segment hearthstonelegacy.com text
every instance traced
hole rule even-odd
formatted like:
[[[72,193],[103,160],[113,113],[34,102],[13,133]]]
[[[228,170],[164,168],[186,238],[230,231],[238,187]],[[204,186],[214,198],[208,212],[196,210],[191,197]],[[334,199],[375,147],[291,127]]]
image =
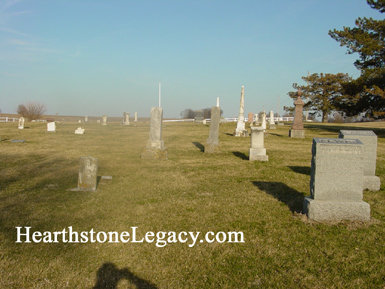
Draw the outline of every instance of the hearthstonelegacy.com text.
[[[168,244],[177,243],[186,243],[189,247],[193,247],[198,243],[196,242],[203,243],[205,242],[210,243],[216,242],[221,243],[244,243],[244,236],[243,232],[222,232],[222,231],[215,233],[210,231],[205,234],[203,238],[200,238],[202,232],[189,232],[183,231],[179,232],[169,231],[161,231],[155,232],[149,231],[144,234],[140,234],[137,227],[130,227],[130,231],[124,231],[119,233],[115,231],[106,232],[102,231],[95,232],[94,229],[87,231],[78,232],[73,230],[71,226],[60,231],[46,231],[42,232],[38,231],[32,231],[30,227],[24,226],[26,227],[15,227],[17,231],[17,238],[16,243],[88,243],[88,242],[93,243],[97,242],[100,243],[155,243],[156,247],[163,247]]]

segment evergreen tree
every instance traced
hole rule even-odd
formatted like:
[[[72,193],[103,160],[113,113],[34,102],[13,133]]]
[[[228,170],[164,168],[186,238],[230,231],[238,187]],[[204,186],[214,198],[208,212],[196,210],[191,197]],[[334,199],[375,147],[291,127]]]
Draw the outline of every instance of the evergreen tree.
[[[385,20],[377,20],[366,18],[358,18],[355,23],[356,27],[353,28],[345,27],[341,31],[337,30],[329,31],[329,35],[343,46],[348,47],[348,54],[358,53],[359,57],[354,64],[361,72],[361,76],[350,83],[344,85],[344,90],[346,97],[336,104],[337,109],[344,112],[348,115],[356,115],[363,112],[368,116],[376,118],[385,118]],[[385,0],[367,0],[367,2],[372,8],[377,10],[381,13],[385,13]]]

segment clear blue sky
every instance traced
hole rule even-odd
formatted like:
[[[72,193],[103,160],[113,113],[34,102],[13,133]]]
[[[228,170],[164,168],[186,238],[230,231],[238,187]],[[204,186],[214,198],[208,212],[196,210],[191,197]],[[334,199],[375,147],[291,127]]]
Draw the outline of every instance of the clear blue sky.
[[[328,35],[330,29],[354,26],[354,21],[359,17],[372,17],[380,20],[382,15],[368,5],[365,0],[231,0],[189,0],[128,1],[86,0],[0,0],[0,108],[3,113],[15,113],[18,105],[30,101],[37,101],[46,104],[48,114],[97,116],[105,114],[109,116],[122,116],[124,111],[148,117],[152,106],[158,106],[158,82],[162,84],[162,105],[165,117],[179,117],[181,111],[187,108],[200,109],[216,105],[216,98],[220,96],[220,105],[226,117],[238,116],[241,86],[245,85],[245,113],[273,110],[277,112],[277,98],[280,97],[280,114],[284,113],[281,107],[292,105],[292,101],[287,94],[294,82],[304,84],[301,78],[309,73],[347,73],[356,78],[359,74],[353,64],[358,55],[346,55],[346,49]]]

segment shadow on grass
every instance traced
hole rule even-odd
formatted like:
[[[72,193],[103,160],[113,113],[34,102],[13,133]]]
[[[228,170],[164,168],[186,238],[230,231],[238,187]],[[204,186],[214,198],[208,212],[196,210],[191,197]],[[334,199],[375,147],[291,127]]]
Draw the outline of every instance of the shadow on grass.
[[[385,129],[381,128],[361,127],[349,126],[329,125],[315,124],[311,124],[307,123],[309,124],[305,124],[305,128],[308,129],[312,129],[321,130],[338,134],[340,130],[372,130],[378,137],[385,138]]]
[[[293,171],[297,173],[303,174],[305,175],[309,175],[310,177],[311,173],[311,167],[299,166],[288,166],[288,168],[289,168]]]
[[[201,143],[197,142],[191,142],[198,148],[199,148],[202,153],[204,152],[204,147]]]
[[[118,269],[114,263],[107,262],[100,267],[97,272],[97,280],[96,284],[92,289],[114,289],[118,288],[118,283],[122,280],[127,280],[134,285],[139,289],[156,289],[157,287],[152,283],[141,278],[137,276],[131,272],[126,268],[122,269]]]
[[[268,134],[280,137],[285,137],[283,135],[274,133],[270,133]]]
[[[240,158],[244,160],[249,160],[249,157],[244,154],[245,153],[237,152],[232,152],[234,155],[235,156]]]
[[[261,190],[272,196],[287,205],[292,213],[302,213],[303,205],[304,195],[296,190],[289,187],[285,184],[280,182],[258,182],[252,181],[253,185],[257,187]]]
[[[229,136],[234,136],[234,134],[228,133],[223,133]]]

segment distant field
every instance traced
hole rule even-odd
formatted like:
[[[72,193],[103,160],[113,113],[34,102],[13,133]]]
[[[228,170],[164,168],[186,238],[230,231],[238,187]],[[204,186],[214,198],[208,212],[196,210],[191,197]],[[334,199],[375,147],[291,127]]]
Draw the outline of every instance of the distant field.
[[[269,162],[248,162],[249,138],[237,138],[232,136],[236,123],[220,124],[220,154],[206,154],[202,152],[209,132],[209,126],[191,123],[163,123],[163,139],[168,150],[169,160],[141,160],[140,155],[149,135],[149,121],[140,121],[135,125],[121,126],[118,120],[103,127],[94,121],[81,125],[86,131],[84,135],[74,135],[78,119],[67,119],[65,123],[57,123],[57,133],[46,133],[46,123],[26,123],[24,130],[18,130],[16,123],[0,123],[0,288],[300,288],[385,288],[385,282],[385,176],[385,122],[350,124],[305,124],[306,139],[292,139],[288,137],[289,125],[266,131],[265,140]],[[337,137],[341,128],[346,129],[372,129],[378,136],[377,176],[381,178],[381,190],[377,192],[364,191],[364,201],[371,205],[371,221],[367,223],[357,222],[342,222],[331,224],[320,224],[308,221],[302,213],[302,201],[309,193],[311,146],[313,137]],[[130,231],[130,227],[136,227],[141,238],[148,231],[202,232],[243,232],[244,243],[197,242],[193,247],[190,242],[169,244],[158,248],[155,243],[90,243],[16,243],[16,227],[27,227],[34,231],[55,232],[72,227],[74,231]],[[92,156],[99,160],[97,192],[75,192],[70,190],[77,186],[79,159],[83,156]],[[14,139],[25,140],[25,143],[11,143]],[[112,180],[100,178],[111,175]]]

